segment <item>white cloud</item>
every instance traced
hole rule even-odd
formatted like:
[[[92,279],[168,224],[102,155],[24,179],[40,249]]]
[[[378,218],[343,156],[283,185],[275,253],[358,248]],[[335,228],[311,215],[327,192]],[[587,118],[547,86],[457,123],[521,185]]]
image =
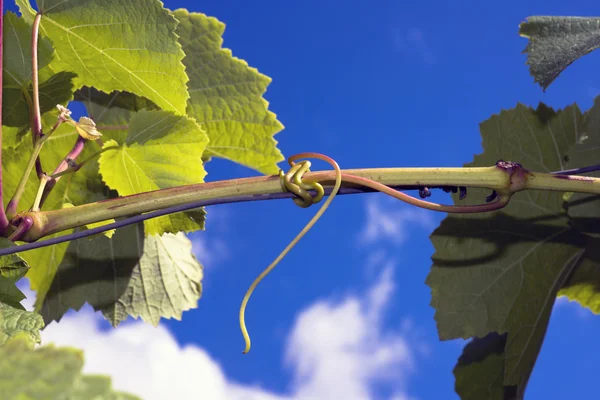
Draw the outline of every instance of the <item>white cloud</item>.
[[[200,263],[207,268],[211,268],[221,262],[226,261],[229,257],[229,250],[224,240],[209,236],[203,231],[197,232],[187,235],[192,242],[192,251]]]
[[[349,297],[339,304],[323,301],[317,303],[299,315],[289,338],[286,363],[294,369],[294,379],[295,399],[370,399],[375,397],[371,391],[373,383],[384,384],[391,384],[400,391],[396,396],[404,396],[408,376],[414,372],[414,355],[410,345],[405,337],[405,332],[384,330],[381,319],[394,288],[391,268],[385,268],[379,280],[363,298]]]
[[[406,322],[396,329],[384,328],[382,318],[394,289],[392,267],[387,266],[374,285],[362,296],[352,295],[339,302],[321,300],[299,314],[288,338],[284,362],[292,371],[293,378],[289,394],[279,394],[260,387],[239,384],[225,375],[220,365],[202,348],[194,345],[180,346],[171,332],[164,326],[155,327],[136,321],[108,331],[100,329],[101,316],[86,305],[79,313],[69,313],[58,323],[52,323],[42,333],[42,341],[84,349],[86,361],[84,368],[85,373],[107,374],[113,377],[113,386],[117,389],[137,394],[146,399],[176,398],[180,399],[203,398],[214,400],[327,400],[333,399],[366,400],[375,398],[373,387],[383,385],[393,392],[392,400],[412,400],[406,390],[409,377],[415,373],[415,356],[420,344],[409,339],[413,326]]]
[[[432,229],[435,225],[433,217],[430,211],[401,203],[397,200],[387,200],[385,206],[381,205],[382,201],[377,197],[371,196],[366,202],[366,209],[367,219],[366,224],[359,235],[359,241],[363,244],[369,244],[386,239],[391,241],[396,244],[402,244],[407,238],[407,234],[416,227],[423,229]]]

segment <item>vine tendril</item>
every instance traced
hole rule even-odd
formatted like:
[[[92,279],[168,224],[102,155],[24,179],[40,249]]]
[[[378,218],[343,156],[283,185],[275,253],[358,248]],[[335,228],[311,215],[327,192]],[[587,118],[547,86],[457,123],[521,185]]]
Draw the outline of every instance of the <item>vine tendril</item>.
[[[310,221],[306,225],[275,259],[270,265],[266,267],[250,286],[245,295],[240,306],[239,319],[240,327],[246,346],[242,354],[246,354],[250,351],[251,341],[245,323],[245,310],[250,297],[257,286],[275,267],[313,226],[320,218],[329,206],[335,197],[341,186],[342,180],[342,175],[340,167],[334,160],[327,156],[317,153],[301,153],[288,158],[288,162],[291,167],[290,171],[284,175],[280,170],[280,174],[283,190],[291,192],[300,196],[293,199],[297,205],[304,208],[317,203],[324,197],[324,190],[322,185],[316,182],[304,183],[301,176],[310,169],[310,161],[302,161],[296,164],[295,161],[301,158],[313,158],[322,160],[332,165],[335,170],[336,175],[335,184],[330,195]],[[313,198],[307,189],[313,189],[318,192]]]

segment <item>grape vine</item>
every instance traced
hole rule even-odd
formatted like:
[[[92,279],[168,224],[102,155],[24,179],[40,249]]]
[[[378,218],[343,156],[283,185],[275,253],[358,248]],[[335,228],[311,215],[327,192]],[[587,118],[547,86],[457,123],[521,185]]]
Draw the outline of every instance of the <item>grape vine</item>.
[[[194,256],[185,233],[204,229],[206,205],[290,198],[304,208],[329,195],[322,208],[285,250],[252,284],[240,308],[240,324],[248,352],[251,347],[244,316],[248,298],[260,280],[282,259],[323,213],[335,196],[379,191],[412,205],[449,214],[430,237],[436,251],[427,281],[440,339],[470,338],[455,368],[456,390],[462,399],[521,399],[539,353],[556,296],[564,295],[595,312],[600,313],[598,234],[600,99],[585,113],[575,105],[556,111],[542,104],[535,109],[519,104],[481,124],[484,152],[461,168],[374,168],[343,170],[329,157],[310,152],[292,156],[288,173],[277,168],[283,157],[273,136],[284,128],[263,97],[270,80],[222,47],[223,22],[200,13],[167,9],[159,0],[46,0],[35,5],[26,0],[16,0],[20,15],[8,11],[0,16],[1,93],[0,100],[0,360],[3,364],[2,398],[85,398],[92,386],[107,398],[137,398],[111,389],[110,379],[83,375],[81,352],[39,345],[42,327],[88,302],[115,327],[130,316],[155,325],[165,318],[181,319],[183,312],[196,307],[202,292],[203,267]],[[574,60],[598,48],[600,33],[595,18],[532,17],[520,25],[520,34],[530,39],[526,51],[531,72],[544,91]],[[265,175],[205,183],[205,163],[216,156],[251,168]],[[26,275],[36,293],[35,311],[26,311],[21,304],[24,296],[15,284]],[[445,205],[425,201],[436,188],[452,194],[453,204]],[[17,377],[34,366],[44,365],[48,372],[23,384]],[[330,162],[334,171],[309,171],[310,163],[300,158],[318,158]],[[72,100],[84,104],[87,114],[75,122],[68,107]],[[144,279],[158,283],[140,292]],[[402,192],[417,191],[420,199]]]

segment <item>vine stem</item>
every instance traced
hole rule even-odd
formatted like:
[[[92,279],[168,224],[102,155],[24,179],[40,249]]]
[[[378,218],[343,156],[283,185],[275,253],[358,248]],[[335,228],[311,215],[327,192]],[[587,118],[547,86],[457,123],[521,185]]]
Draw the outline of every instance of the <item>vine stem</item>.
[[[282,192],[280,177],[276,175],[236,179],[176,187],[95,202],[66,209],[22,213],[16,218],[30,216],[34,222],[30,230],[23,236],[22,241],[31,242],[51,234],[66,230],[112,219],[121,218],[201,201],[231,202],[232,198],[244,196],[253,200],[265,200],[270,195]],[[600,193],[600,178],[559,175],[529,172],[515,163],[499,162],[496,166],[472,168],[390,168],[343,170],[343,187],[355,188],[364,186],[362,178],[387,186],[399,186],[409,190],[423,187],[458,186],[487,188],[498,193],[499,197],[505,199],[514,193],[524,189],[590,193]],[[327,187],[331,187],[335,179],[334,171],[307,172],[303,177],[304,182],[318,182]],[[450,212],[475,212],[488,211],[499,208],[497,203],[478,206],[457,206],[463,211]],[[447,212],[447,208],[433,207],[429,209]]]
[[[12,219],[17,213],[17,208],[21,197],[23,193],[31,172],[34,166],[45,141],[49,136],[44,136],[35,142],[33,151],[30,156],[28,163],[25,170],[22,175],[17,187],[12,197],[8,203],[6,209],[7,218]]]
[[[50,176],[44,175],[44,177],[40,179],[40,185],[44,185],[43,191],[39,200],[38,206],[42,207],[45,201],[56,184],[65,171],[70,170],[70,162],[74,162],[84,149],[86,139],[78,135],[74,145],[70,151],[56,168]],[[58,122],[63,122],[60,118]]]
[[[3,0],[0,0],[0,235],[5,235],[9,226],[9,222],[5,211],[3,207],[3,192],[2,183],[3,179],[2,158],[2,120],[2,113],[3,99],[2,95],[3,81],[3,36],[3,21],[4,13]]]
[[[32,40],[31,44],[32,56],[32,81],[33,101],[32,120],[32,138],[34,145],[41,139],[43,134],[42,129],[41,115],[39,97],[39,87],[38,64],[38,51],[39,31],[39,27],[42,15],[39,13],[36,15],[32,25]],[[38,155],[35,160],[35,166],[37,175],[41,179],[44,172]]]
[[[45,142],[60,125],[64,121],[60,117],[47,135],[43,135],[36,141],[27,165],[22,175],[18,185],[12,197],[8,203],[6,209],[6,214],[9,220],[16,216],[20,199],[23,193],[31,172],[39,159],[40,152]],[[46,175],[43,171],[39,176],[40,182]]]

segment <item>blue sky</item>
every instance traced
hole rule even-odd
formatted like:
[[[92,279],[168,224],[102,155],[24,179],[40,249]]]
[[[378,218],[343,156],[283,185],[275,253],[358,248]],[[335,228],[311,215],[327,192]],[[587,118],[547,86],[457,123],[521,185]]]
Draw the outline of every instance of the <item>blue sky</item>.
[[[111,373],[118,387],[159,399],[161,391],[176,386],[182,398],[233,399],[455,399],[452,369],[464,345],[461,341],[439,342],[427,287],[424,283],[433,249],[427,238],[444,215],[413,209],[375,194],[339,197],[316,227],[258,288],[248,306],[247,321],[254,345],[249,355],[242,355],[243,343],[238,326],[238,306],[250,282],[268,264],[316,211],[299,209],[290,201],[218,206],[208,209],[207,231],[191,235],[199,260],[205,264],[204,293],[197,309],[185,313],[182,321],[166,321],[157,329],[134,322],[111,332],[88,311],[47,328],[44,339],[86,348],[87,371]],[[592,54],[573,64],[544,94],[530,76],[522,53],[527,41],[517,35],[519,23],[529,15],[592,15],[596,1],[505,1],[501,3],[474,1],[378,1],[376,6],[366,1],[188,1],[164,0],[169,9],[184,7],[211,15],[227,23],[224,46],[274,80],[265,97],[286,128],[276,137],[285,156],[309,150],[333,156],[343,168],[407,166],[460,166],[482,150],[478,124],[500,110],[514,107],[518,101],[535,106],[540,100],[556,108],[576,102],[586,110],[600,89],[598,69],[600,54]],[[594,360],[600,352],[597,334],[600,322],[587,311],[561,300],[557,304],[542,351],[528,387],[528,399],[589,397],[596,390]],[[209,181],[254,175],[253,171],[218,159],[207,165]],[[442,194],[435,200],[448,201]]]

